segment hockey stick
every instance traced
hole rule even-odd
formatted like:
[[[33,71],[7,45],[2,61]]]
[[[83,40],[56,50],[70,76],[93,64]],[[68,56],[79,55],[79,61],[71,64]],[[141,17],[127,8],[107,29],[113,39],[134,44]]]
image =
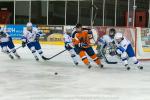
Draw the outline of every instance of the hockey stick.
[[[22,45],[16,48],[14,49],[16,50],[21,48],[22,46]],[[27,43],[26,45],[30,43],[31,42]],[[12,52],[13,52],[13,50],[9,51]]]
[[[101,49],[101,53],[104,59],[107,64],[117,64],[119,62],[114,62],[108,61],[108,60],[104,54],[103,54]],[[98,8],[94,5],[93,6],[96,10],[92,23],[92,27],[94,23],[97,15]],[[94,38],[94,35],[92,33],[93,39],[96,43],[96,41]],[[93,46],[96,44],[92,45]]]
[[[56,54],[49,58],[46,59],[49,60],[50,60],[55,57],[66,51],[66,50],[67,49],[63,50],[60,52]]]
[[[21,48],[23,46],[20,46],[18,47],[14,49],[17,50]],[[9,51],[12,52],[13,52],[13,50]]]

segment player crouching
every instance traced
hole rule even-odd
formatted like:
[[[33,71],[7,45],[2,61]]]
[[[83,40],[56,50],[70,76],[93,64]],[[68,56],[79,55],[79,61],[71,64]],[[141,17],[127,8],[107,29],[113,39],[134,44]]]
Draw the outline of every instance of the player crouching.
[[[14,59],[13,54],[12,56],[11,51],[19,60],[20,58],[20,57],[16,51],[15,46],[13,42],[11,37],[5,32],[1,30],[0,31],[0,45],[2,49],[3,52],[7,54],[8,54],[11,59]]]
[[[115,34],[115,38],[114,38],[116,43],[117,49],[117,53],[121,55],[121,58],[125,67],[128,69],[126,70],[130,70],[130,65],[129,67],[128,63],[127,59],[128,61],[128,57],[131,58],[134,63],[137,67],[139,69],[143,69],[143,67],[141,66],[139,62],[135,56],[135,54],[133,49],[131,45],[131,42],[125,37],[124,37],[122,33],[117,33]]]
[[[101,47],[99,48],[98,52],[99,50],[98,54],[99,52],[98,56],[99,54],[101,58],[106,58],[104,57],[105,55],[105,51],[106,53],[105,48],[109,48],[109,54],[112,56],[116,55],[115,54],[115,46],[114,37],[116,33],[116,30],[113,28],[112,27],[109,31],[109,34],[107,34],[97,40],[97,45]]]
[[[79,54],[80,57],[84,63],[84,64],[88,66],[88,68],[91,68],[92,67],[86,55],[86,54],[91,57],[94,62],[100,67],[103,68],[103,64],[102,66],[100,59],[98,58],[90,44],[90,40],[92,36],[92,32],[90,31],[83,30],[82,26],[81,24],[77,24],[76,26],[76,30],[77,34],[76,32],[74,40],[73,42],[75,46],[76,49],[76,53]]]
[[[68,50],[75,65],[78,65],[77,56],[74,49],[75,49],[73,43],[72,44],[72,39],[71,35],[72,33],[72,29],[71,28],[67,28],[65,33],[64,36],[64,41],[66,50]]]
[[[26,26],[23,31],[22,43],[22,47],[25,47],[27,44],[27,47],[30,49],[36,60],[36,61],[40,61],[39,60],[37,53],[40,55],[43,60],[48,60],[46,59],[48,58],[44,57],[43,52],[41,48],[41,46],[39,42],[39,37],[43,35],[42,34],[36,27],[33,27],[31,22],[28,22]]]

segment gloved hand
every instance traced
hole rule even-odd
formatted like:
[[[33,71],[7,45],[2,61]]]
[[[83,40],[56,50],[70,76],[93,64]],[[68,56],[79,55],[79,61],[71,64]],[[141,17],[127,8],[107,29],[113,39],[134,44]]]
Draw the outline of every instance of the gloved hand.
[[[36,34],[36,37],[39,38],[40,36],[40,34]]]
[[[68,47],[74,48],[73,44],[72,43],[68,43],[67,42],[66,47],[70,48]]]
[[[6,37],[7,36],[2,30],[0,33],[1,38],[2,37]]]
[[[116,55],[116,52],[115,51],[111,51],[109,54],[112,56]]]
[[[40,35],[41,34],[36,34],[36,40],[39,41]]]
[[[80,42],[79,47],[83,47],[83,48],[89,45],[85,43],[81,43]]]
[[[22,41],[22,47],[24,48],[26,46],[26,42]]]

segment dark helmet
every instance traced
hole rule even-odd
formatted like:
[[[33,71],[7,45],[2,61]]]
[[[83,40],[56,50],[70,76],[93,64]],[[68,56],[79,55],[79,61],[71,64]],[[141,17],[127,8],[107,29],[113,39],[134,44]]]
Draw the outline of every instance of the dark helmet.
[[[116,33],[116,30],[113,28],[112,27],[109,31],[109,35],[111,38],[115,38],[114,37]]]
[[[108,31],[111,32],[116,33],[116,30],[113,28],[112,28]]]
[[[76,23],[76,28],[78,28],[82,27],[82,24],[78,23],[77,25]]]

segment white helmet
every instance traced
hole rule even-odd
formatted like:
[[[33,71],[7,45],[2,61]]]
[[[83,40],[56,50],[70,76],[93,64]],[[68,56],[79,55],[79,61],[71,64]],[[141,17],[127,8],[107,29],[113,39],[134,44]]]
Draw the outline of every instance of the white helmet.
[[[32,23],[30,22],[29,21],[26,25],[26,27],[32,27]]]
[[[72,31],[73,31],[71,27],[67,26],[69,27],[66,27],[66,32],[68,33],[72,33]]]
[[[123,34],[118,32],[117,34],[116,32],[114,39],[119,39],[123,38]]]

